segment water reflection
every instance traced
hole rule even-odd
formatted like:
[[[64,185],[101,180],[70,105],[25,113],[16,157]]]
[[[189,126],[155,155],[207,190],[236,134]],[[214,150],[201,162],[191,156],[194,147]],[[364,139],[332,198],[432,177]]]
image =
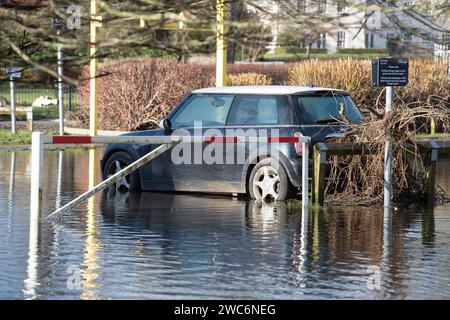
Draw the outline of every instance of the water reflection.
[[[83,264],[82,283],[82,291],[81,299],[97,299],[97,288],[98,286],[97,281],[99,277],[99,271],[100,267],[98,263],[99,258],[98,253],[100,247],[100,243],[97,239],[96,218],[96,196],[89,198],[87,208],[86,235]],[[96,149],[89,149],[89,189],[93,188],[96,184],[98,160]]]
[[[29,152],[0,153],[0,171],[8,173],[0,176],[0,207],[8,209],[0,212],[0,298],[67,298],[71,299],[126,298],[271,298],[300,299],[323,298],[448,298],[450,249],[450,206],[441,206],[432,211],[425,209],[392,212],[377,208],[342,208],[308,209],[285,204],[269,205],[226,197],[160,193],[141,193],[128,195],[112,192],[104,192],[72,212],[61,221],[48,223],[29,218]],[[97,163],[98,151],[46,152],[43,215],[66,203],[89,187],[95,180],[88,179],[89,165]],[[379,267],[381,274],[380,288],[372,290],[367,287],[370,266]],[[446,165],[438,164],[438,184],[445,185],[450,175]],[[79,286],[71,287],[68,283],[79,269]]]

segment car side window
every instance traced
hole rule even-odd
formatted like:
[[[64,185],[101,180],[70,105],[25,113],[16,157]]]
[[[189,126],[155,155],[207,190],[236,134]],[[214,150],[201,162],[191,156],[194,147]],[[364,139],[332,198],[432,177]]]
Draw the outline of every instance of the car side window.
[[[245,96],[237,96],[234,109],[230,115],[229,125],[265,125],[288,124],[292,124],[294,117],[293,111],[290,107],[286,96],[253,95],[249,95]]]
[[[203,95],[199,94],[193,94],[171,118],[172,128],[193,127],[195,121],[201,121],[203,126],[224,126],[234,97],[234,95],[214,94]]]

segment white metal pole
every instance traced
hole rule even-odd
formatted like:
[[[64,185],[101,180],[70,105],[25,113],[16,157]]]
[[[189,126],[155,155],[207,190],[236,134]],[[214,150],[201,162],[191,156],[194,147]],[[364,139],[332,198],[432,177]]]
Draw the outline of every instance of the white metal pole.
[[[30,221],[37,220],[39,219],[40,205],[40,201],[42,197],[43,158],[44,149],[43,138],[43,134],[40,132],[32,132],[32,153],[31,176],[30,213]]]
[[[392,142],[390,137],[387,137],[385,141],[385,145],[384,168],[384,207],[391,207],[392,195]],[[393,87],[389,85],[386,89],[386,106],[385,117],[392,111],[393,91]]]
[[[59,114],[59,133],[60,135],[64,135],[64,111],[63,90],[63,63],[62,58],[63,60],[62,46],[60,41],[58,40],[57,58],[58,62],[58,92]],[[60,30],[57,31],[58,39],[60,34]]]
[[[386,86],[386,113],[392,111],[393,92],[393,88],[392,86],[388,86],[387,88]]]
[[[10,79],[10,97],[11,117],[11,131],[12,133],[16,133],[16,109],[15,90],[15,82],[13,77],[11,74]]]
[[[56,209],[59,209],[61,206],[62,194],[62,190],[63,164],[64,151],[59,151],[58,160],[58,174],[57,178],[56,205]]]
[[[302,158],[302,203],[303,207],[307,207],[309,205],[308,190],[309,168],[309,142],[303,140],[302,145],[302,153],[303,151]]]

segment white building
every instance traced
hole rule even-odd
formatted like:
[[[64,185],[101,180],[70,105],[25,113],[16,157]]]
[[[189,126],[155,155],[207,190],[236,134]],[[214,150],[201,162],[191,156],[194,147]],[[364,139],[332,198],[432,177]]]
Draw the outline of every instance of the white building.
[[[280,21],[269,21],[274,35],[274,42],[270,48],[276,47],[278,35],[286,28],[292,28],[292,11],[304,16],[314,18],[318,15],[328,21],[319,26],[324,30],[315,37],[312,48],[325,48],[329,52],[335,52],[340,49],[387,48],[390,39],[395,39],[403,46],[412,47],[416,50],[433,50],[434,42],[441,43],[450,43],[450,17],[437,16],[435,11],[436,3],[443,0],[385,1],[365,0],[285,0],[292,9],[287,19],[283,19],[283,15],[279,11],[288,10],[285,5],[282,9],[277,1],[263,0],[264,7],[277,14],[271,16]],[[299,47],[307,44],[299,42]]]

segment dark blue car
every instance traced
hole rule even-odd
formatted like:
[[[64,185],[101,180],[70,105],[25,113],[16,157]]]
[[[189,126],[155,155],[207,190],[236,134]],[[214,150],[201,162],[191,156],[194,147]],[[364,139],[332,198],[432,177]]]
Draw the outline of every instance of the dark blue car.
[[[326,88],[291,86],[243,86],[199,89],[191,92],[175,107],[161,124],[159,129],[127,133],[126,135],[151,136],[155,135],[230,136],[274,136],[290,137],[303,135],[311,137],[312,144],[340,134],[347,127],[346,123],[359,123],[362,119],[360,111],[346,91]],[[183,143],[166,152],[117,183],[116,189],[120,191],[150,190],[215,193],[246,194],[252,198],[282,200],[295,197],[301,182],[301,161],[302,153],[301,144],[288,143],[268,145],[250,144],[224,144],[220,146],[203,143],[191,144]],[[104,179],[110,176],[158,146],[152,145],[111,144],[106,147],[101,164]]]

